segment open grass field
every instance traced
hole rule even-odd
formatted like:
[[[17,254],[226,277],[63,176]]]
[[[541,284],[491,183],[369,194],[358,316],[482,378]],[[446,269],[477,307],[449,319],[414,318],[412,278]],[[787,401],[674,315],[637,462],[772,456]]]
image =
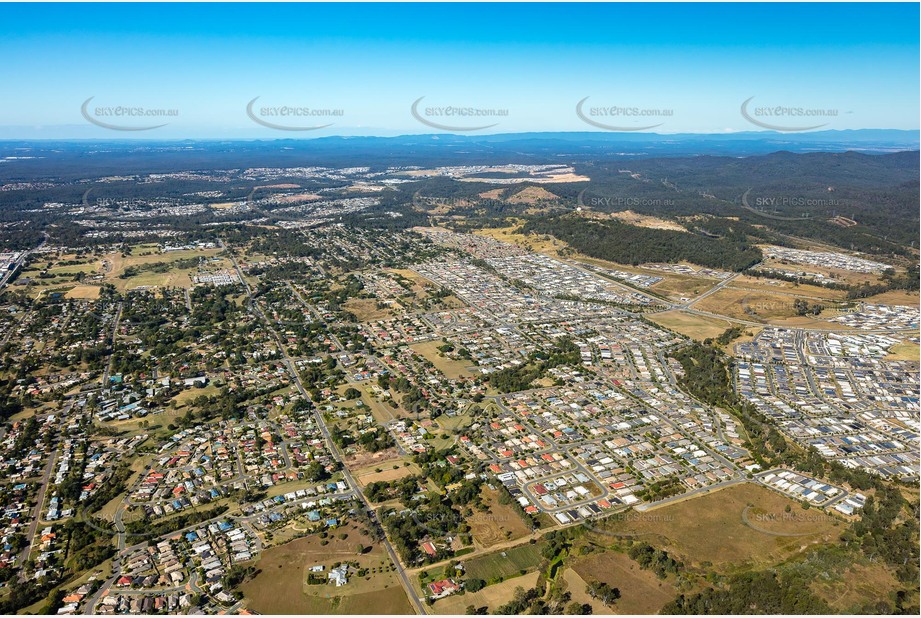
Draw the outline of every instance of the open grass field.
[[[568,248],[567,244],[549,235],[525,235],[517,232],[523,222],[511,226],[498,228],[486,228],[474,230],[474,234],[485,236],[507,243],[517,245],[528,250],[546,254],[556,257],[563,250]]]
[[[648,319],[660,325],[698,341],[708,338],[717,337],[733,325],[730,321],[687,313],[682,311],[670,311],[647,315]]]
[[[712,563],[714,570],[729,570],[742,565],[758,568],[777,563],[817,543],[833,542],[848,525],[815,509],[804,511],[799,504],[760,485],[746,483],[729,487],[719,491],[627,517],[613,517],[603,521],[598,527],[611,533],[635,536],[669,552],[688,564]],[[600,544],[613,538],[595,531],[592,535]],[[742,517],[749,506],[747,518],[766,532],[750,527]],[[772,533],[789,534],[805,534],[801,536],[781,536]]]
[[[406,279],[410,280],[413,284],[412,291],[416,292],[420,292],[427,286],[435,286],[434,282],[413,270],[403,268],[405,269],[387,269],[387,272],[393,273],[401,276]]]
[[[186,410],[182,409],[174,409],[166,408],[162,413],[156,414],[151,414],[143,418],[133,418],[121,421],[110,421],[105,423],[106,426],[118,431],[123,435],[132,435],[142,433],[152,433],[162,437],[169,433],[167,426],[174,421],[185,414]],[[142,425],[145,421],[147,424],[147,429]]]
[[[482,579],[488,583],[508,579],[537,568],[541,560],[541,550],[544,545],[541,541],[533,544],[527,543],[502,551],[498,551],[477,557],[464,562],[467,577]]]
[[[116,279],[111,282],[121,291],[139,288],[160,287],[191,287],[191,280],[188,271],[172,271],[165,273],[146,272],[124,279]]]
[[[592,608],[592,614],[597,615],[613,613],[613,608],[606,606],[598,599],[592,599],[590,595],[586,593],[587,582],[580,576],[578,572],[571,568],[566,568],[560,576],[566,587],[566,591],[570,593],[571,601],[583,604],[589,604]]]
[[[715,313],[733,318],[769,324],[778,324],[802,326],[819,325],[825,327],[835,326],[813,316],[798,316],[794,304],[799,296],[793,294],[776,291],[746,289],[728,286],[692,305],[694,309]],[[823,312],[829,315],[836,303],[832,299],[824,300],[803,299],[810,305],[818,304],[827,307]]]
[[[156,254],[159,250],[159,246],[155,243],[142,243],[130,247],[129,251],[129,255],[134,256],[142,256]]]
[[[159,262],[174,262],[182,260],[213,257],[220,253],[221,249],[193,249],[172,251],[165,253],[160,253],[155,245],[138,245],[131,248],[131,252],[124,258],[121,253],[113,253],[103,256],[103,267],[101,271],[105,273],[106,281],[114,285],[121,291],[142,287],[152,286],[191,287],[189,272],[194,269],[171,270],[165,273],[143,272],[125,279],[120,278],[126,269],[133,266],[142,266]]]
[[[918,344],[908,341],[904,341],[904,342],[894,345],[890,350],[886,358],[888,360],[905,360],[918,362],[921,357],[921,348]]]
[[[919,294],[906,291],[894,290],[866,298],[864,302],[875,304],[884,304],[910,306],[919,307]]]
[[[657,270],[616,263],[594,258],[575,252],[565,243],[549,235],[521,234],[517,232],[521,225],[517,224],[508,227],[479,229],[473,232],[478,235],[487,236],[503,242],[517,245],[528,250],[559,258],[563,254],[569,259],[606,268],[662,277],[662,281],[658,282],[648,289],[652,292],[676,300],[683,297],[692,297],[706,291],[718,283],[717,279],[678,274],[667,273]]]
[[[374,468],[386,469],[391,468],[395,465],[402,465],[403,461],[397,449],[393,447],[372,453],[359,447],[349,447],[346,451],[347,454],[343,457],[343,464],[351,470]]]
[[[667,603],[675,597],[675,589],[669,579],[661,580],[653,572],[643,569],[625,554],[612,551],[607,551],[576,560],[573,566],[563,574],[574,601],[590,603],[597,614],[656,614]],[[593,581],[607,583],[620,589],[622,596],[611,607],[606,606],[599,600],[593,600],[585,591],[586,584]]]
[[[96,285],[87,285],[79,284],[70,289],[65,295],[66,298],[71,299],[82,299],[93,300],[98,299],[101,291],[101,287]]]
[[[264,614],[412,614],[412,608],[385,551],[379,544],[373,545],[368,537],[352,525],[348,524],[329,536],[327,546],[318,535],[310,535],[266,550],[256,564],[260,574],[241,586],[249,608]],[[336,587],[329,584],[307,585],[307,570],[310,566],[323,565],[327,572],[335,563],[344,561],[356,562],[371,572],[363,578],[353,574],[345,586]],[[356,548],[359,543],[373,548],[370,552],[358,556]],[[340,532],[348,535],[346,539],[339,539]]]
[[[704,292],[719,282],[714,279],[661,271],[656,269],[617,263],[590,257],[580,254],[567,255],[572,260],[604,268],[638,274],[661,277],[662,280],[643,290],[676,300],[682,297],[691,297]]]
[[[877,275],[872,273],[862,273],[810,264],[799,264],[773,258],[769,258],[763,261],[763,268],[768,269],[775,268],[796,273],[803,272],[821,274],[827,278],[850,285],[859,285],[863,283],[875,283],[881,278]],[[841,252],[840,248],[832,247],[808,247],[807,250]]]
[[[176,404],[177,408],[183,408],[192,401],[200,396],[205,396],[209,397],[218,395],[220,391],[219,387],[211,382],[202,388],[188,388],[180,392],[172,399]]]
[[[687,232],[686,228],[676,222],[663,219],[654,216],[637,213],[631,210],[610,213],[610,217],[631,225],[655,229],[660,229]]]
[[[502,505],[499,501],[499,492],[484,487],[481,492],[481,496],[488,506],[488,510],[484,512],[476,512],[465,522],[470,526],[472,535],[476,543],[481,546],[487,548],[502,542],[523,537],[530,533],[530,528],[510,503]]]
[[[364,487],[373,482],[390,481],[421,473],[419,466],[412,462],[408,462],[403,458],[399,458],[377,466],[371,466],[351,471],[356,481]],[[380,468],[380,472],[375,471]]]
[[[799,284],[773,279],[752,277],[741,275],[732,281],[732,287],[749,288],[758,290],[787,292],[805,297],[822,298],[832,301],[844,301],[847,292],[840,290],[834,290],[817,285]],[[811,302],[819,302],[812,299]]]
[[[434,340],[409,346],[415,351],[434,364],[436,368],[444,374],[448,379],[456,379],[462,377],[468,377],[472,375],[467,367],[468,363],[447,358],[441,355],[437,348],[444,344],[439,340]]]
[[[486,587],[474,593],[468,592],[462,595],[453,595],[435,602],[433,609],[436,614],[464,614],[467,606],[472,605],[477,608],[486,607],[493,610],[506,603],[513,597],[515,588],[520,587],[526,590],[535,586],[539,575],[536,571],[525,575],[516,577],[494,585]]]
[[[720,283],[714,279],[677,274],[666,273],[652,269],[639,272],[663,277],[663,280],[652,285],[649,289],[672,300],[679,300],[683,298],[692,298],[705,292]]]
[[[465,413],[452,416],[442,415],[437,418],[438,425],[444,430],[449,432],[457,430],[461,430],[470,426],[474,422],[474,418],[470,415]]]

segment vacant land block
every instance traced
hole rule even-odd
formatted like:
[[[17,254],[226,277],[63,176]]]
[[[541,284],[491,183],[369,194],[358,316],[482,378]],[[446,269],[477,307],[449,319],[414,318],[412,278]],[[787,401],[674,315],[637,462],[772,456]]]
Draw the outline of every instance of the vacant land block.
[[[482,579],[488,583],[501,581],[521,574],[536,569],[542,558],[540,552],[544,544],[539,542],[534,544],[528,543],[503,551],[499,551],[474,558],[464,563],[468,577]]]
[[[576,561],[573,567],[563,575],[575,602],[589,602],[598,613],[637,614],[657,614],[662,607],[675,597],[675,588],[669,580],[661,580],[651,571],[642,569],[637,563],[624,554],[612,551],[607,551]],[[587,583],[596,581],[608,584],[619,589],[622,596],[610,606],[606,606],[599,600],[591,601],[591,596],[585,593]]]
[[[701,341],[707,338],[715,338],[733,325],[730,321],[712,317],[693,314],[680,311],[669,311],[646,316],[652,321],[662,326],[696,340]]]
[[[468,377],[472,375],[468,368],[469,362],[455,360],[445,357],[439,352],[438,347],[444,345],[442,341],[436,340],[409,346],[428,360],[449,379],[455,379],[463,377]]]
[[[597,542],[607,544],[614,542],[617,535],[632,537],[665,550],[687,564],[711,563],[716,570],[727,570],[741,565],[761,567],[779,562],[815,544],[833,542],[846,528],[846,524],[817,509],[804,510],[800,504],[766,488],[752,483],[743,483],[716,492],[649,511],[634,513],[630,516],[615,516],[601,522],[595,527],[603,532],[590,533]]]
[[[375,544],[355,526],[348,524],[324,540],[314,534],[266,550],[256,564],[260,573],[241,587],[250,608],[264,614],[344,614],[348,613],[369,614],[412,614],[412,608],[401,586],[394,567],[380,544]],[[369,571],[365,576],[352,575],[345,586],[337,587],[330,584],[307,585],[307,568],[321,564],[327,573],[335,563],[353,561]],[[359,555],[355,549],[359,544],[372,547],[370,552]],[[343,534],[347,535],[346,539],[339,538]]]
[[[490,547],[498,543],[523,537],[530,533],[530,528],[511,504],[502,504],[499,499],[500,495],[498,491],[494,491],[484,487],[480,494],[487,506],[486,512],[476,511],[467,521],[474,539],[480,546]]]

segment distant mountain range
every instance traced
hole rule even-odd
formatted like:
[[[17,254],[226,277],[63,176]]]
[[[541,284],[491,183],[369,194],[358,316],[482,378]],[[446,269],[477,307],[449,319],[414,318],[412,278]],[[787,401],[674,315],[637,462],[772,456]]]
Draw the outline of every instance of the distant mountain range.
[[[0,180],[28,179],[37,177],[166,171],[193,169],[287,166],[411,165],[426,166],[467,164],[584,162],[608,159],[712,155],[741,157],[784,151],[794,153],[858,151],[871,155],[921,149],[921,134],[917,131],[876,129],[783,133],[766,131],[717,134],[680,134],[577,132],[517,133],[484,135],[431,134],[390,137],[324,137],[309,139],[207,140],[0,140]]]

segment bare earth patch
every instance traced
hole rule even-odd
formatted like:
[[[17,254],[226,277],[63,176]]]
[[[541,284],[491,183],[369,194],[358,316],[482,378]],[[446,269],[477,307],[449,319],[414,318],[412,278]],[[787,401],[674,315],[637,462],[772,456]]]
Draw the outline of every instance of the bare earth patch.
[[[540,187],[527,187],[509,197],[506,201],[512,204],[527,204],[532,205],[544,200],[555,200],[560,199],[556,195]]]
[[[675,222],[648,215],[639,214],[631,210],[627,210],[621,212],[611,213],[609,217],[617,219],[625,223],[641,227],[687,232],[687,229]]]

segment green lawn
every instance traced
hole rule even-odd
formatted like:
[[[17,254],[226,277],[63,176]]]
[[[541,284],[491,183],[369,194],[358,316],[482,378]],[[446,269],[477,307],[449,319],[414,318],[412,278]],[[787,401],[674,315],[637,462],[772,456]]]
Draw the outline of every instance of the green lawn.
[[[522,571],[529,571],[537,568],[542,557],[540,552],[545,543],[540,542],[533,544],[528,543],[510,549],[482,556],[463,562],[467,577],[482,579],[488,583],[495,582],[520,575]]]

